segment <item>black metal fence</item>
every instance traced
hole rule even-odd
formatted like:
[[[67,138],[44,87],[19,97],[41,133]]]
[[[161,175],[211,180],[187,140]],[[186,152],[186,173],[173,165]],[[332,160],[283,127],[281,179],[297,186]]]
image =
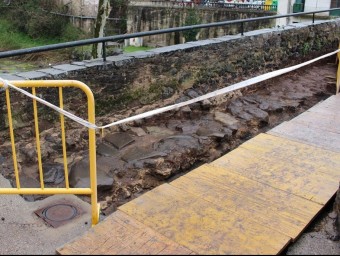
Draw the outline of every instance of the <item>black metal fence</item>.
[[[249,22],[253,22],[274,19],[282,18],[305,15],[311,15],[313,25],[315,21],[315,14],[319,13],[323,13],[333,11],[340,11],[340,8],[332,8],[334,9],[329,9],[310,12],[302,12],[283,15],[277,15],[235,20],[226,21],[195,25],[171,28],[159,30],[147,31],[121,35],[117,35],[97,38],[87,39],[82,40],[63,43],[49,45],[17,50],[6,51],[0,52],[0,58],[13,57],[22,55],[48,51],[68,48],[80,46],[87,45],[102,43],[103,45],[103,60],[106,61],[106,50],[105,52],[107,42],[116,42],[120,40],[162,34],[185,31],[189,30],[223,26],[234,24],[240,24],[240,32],[242,36],[244,32],[244,24]]]

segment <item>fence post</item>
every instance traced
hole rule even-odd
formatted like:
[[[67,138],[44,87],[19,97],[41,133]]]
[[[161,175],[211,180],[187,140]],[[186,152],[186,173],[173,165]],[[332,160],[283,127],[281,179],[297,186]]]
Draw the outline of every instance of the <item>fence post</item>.
[[[103,54],[103,59],[105,63],[106,60],[106,43],[104,42],[102,42]]]

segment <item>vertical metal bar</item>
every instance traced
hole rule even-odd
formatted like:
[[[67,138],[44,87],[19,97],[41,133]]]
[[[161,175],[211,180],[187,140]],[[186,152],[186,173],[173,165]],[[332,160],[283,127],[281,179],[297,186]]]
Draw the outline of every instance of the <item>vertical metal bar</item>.
[[[99,221],[99,206],[97,202],[97,185],[96,164],[96,137],[95,130],[93,129],[89,129],[89,155],[90,171],[91,189],[92,193],[91,196],[92,218],[92,226],[96,225]],[[93,94],[91,98],[88,97],[88,118],[90,123],[95,123],[95,108]]]
[[[241,25],[241,34],[243,37],[244,33],[244,22],[242,22]]]
[[[18,168],[16,151],[14,134],[13,125],[12,115],[11,108],[10,95],[8,87],[6,90],[6,100],[8,117],[10,134],[12,148],[13,162],[17,189],[19,189],[21,188],[20,183],[19,173]]]
[[[312,23],[314,24],[315,20],[315,13],[313,13],[313,19]]]
[[[44,189],[44,182],[42,166],[41,152],[40,137],[39,127],[38,118],[37,103],[35,99],[33,99],[34,118],[35,126],[36,143],[38,159],[38,164],[40,180],[40,184],[42,189]],[[32,89],[32,93],[35,97],[36,95],[36,91],[34,87]]]
[[[104,42],[102,42],[103,54],[103,60],[106,61],[106,43]]]
[[[336,87],[336,95],[339,94],[340,84],[340,61],[338,64],[337,74]]]
[[[65,115],[61,114],[60,115],[61,132],[62,142],[63,155],[64,167],[65,185],[67,189],[71,188],[69,186],[68,167],[67,157],[66,144],[65,125],[65,121],[64,116]],[[63,109],[63,88],[61,87],[59,87],[59,100],[60,108]]]

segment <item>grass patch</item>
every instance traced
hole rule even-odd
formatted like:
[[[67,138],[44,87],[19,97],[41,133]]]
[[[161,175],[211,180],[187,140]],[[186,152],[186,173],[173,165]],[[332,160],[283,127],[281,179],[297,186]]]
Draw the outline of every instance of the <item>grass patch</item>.
[[[58,43],[58,40],[45,38],[33,39],[31,38],[27,35],[23,33],[16,31],[12,26],[10,22],[4,19],[0,19],[0,49],[7,50],[9,50],[27,48],[50,44]]]
[[[128,46],[126,46],[128,47],[124,47],[124,53],[127,53],[139,51],[144,51],[149,50],[154,48],[151,47],[142,46],[144,47]]]

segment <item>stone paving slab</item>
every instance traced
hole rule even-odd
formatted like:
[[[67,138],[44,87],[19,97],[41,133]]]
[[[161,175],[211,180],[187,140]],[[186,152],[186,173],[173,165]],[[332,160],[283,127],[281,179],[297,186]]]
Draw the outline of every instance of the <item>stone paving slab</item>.
[[[49,75],[56,76],[62,75],[66,75],[66,72],[65,71],[53,68],[49,68],[45,69],[41,69],[36,71],[41,72]]]
[[[133,57],[139,59],[154,57],[156,54],[152,52],[144,51],[138,51],[134,52],[125,54],[126,56]]]
[[[70,64],[61,64],[63,65],[59,65],[53,66],[53,68],[62,70],[68,72],[72,71],[76,71],[86,69],[86,67],[79,66]]]
[[[291,122],[286,122],[276,127],[267,133],[273,135],[283,137],[313,145],[326,149],[338,152],[340,153],[340,138],[339,133],[335,133],[327,130],[322,130],[317,127],[312,127],[307,124],[298,122],[290,121]]]
[[[125,64],[130,62],[133,61],[133,57],[127,56],[123,54],[122,55],[118,55],[112,56],[106,58],[108,61],[112,61],[114,65],[119,67],[125,65]]]
[[[118,149],[121,149],[135,141],[129,134],[125,133],[112,133],[114,134],[109,134],[104,137],[104,140],[111,144]]]
[[[12,81],[16,81],[27,80],[22,77],[18,76],[15,74],[0,73],[0,77],[6,80]]]
[[[28,80],[33,79],[39,79],[48,77],[49,76],[45,73],[38,71],[28,71],[30,72],[17,73],[17,76],[23,77],[25,80],[30,79]]]

